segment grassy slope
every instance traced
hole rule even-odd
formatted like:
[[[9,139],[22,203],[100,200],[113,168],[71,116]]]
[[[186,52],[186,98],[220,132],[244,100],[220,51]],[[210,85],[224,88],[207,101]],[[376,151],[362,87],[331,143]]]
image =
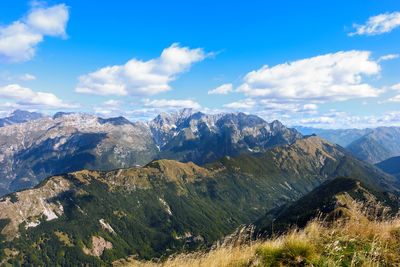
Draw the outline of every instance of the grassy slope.
[[[346,198],[350,198],[354,200],[365,202],[371,202],[374,206],[377,200],[390,210],[390,214],[396,214],[399,210],[400,201],[392,194],[384,191],[377,185],[373,188],[367,186],[354,179],[342,177],[327,181],[303,197],[296,201],[274,209],[268,212],[265,216],[261,218],[255,223],[258,233],[266,234],[277,233],[284,231],[291,226],[303,227],[311,220],[316,217],[329,215],[336,216],[341,214],[332,215],[338,210],[338,207],[347,207]],[[343,213],[343,209],[339,209],[339,213]]]
[[[265,240],[256,240],[251,242],[231,244],[219,246],[207,252],[198,252],[190,254],[178,254],[164,262],[150,261],[146,262],[133,259],[123,260],[115,263],[116,266],[169,267],[186,266],[191,267],[258,266],[329,266],[333,267],[340,266],[400,266],[400,260],[399,246],[400,240],[400,219],[393,219],[382,221],[373,221],[353,219],[345,222],[338,222],[327,227],[323,221],[316,220],[310,223],[302,230],[292,230],[278,237]]]
[[[336,208],[342,212],[342,216],[336,216],[334,220],[319,216],[315,217],[309,217],[303,228],[288,228],[290,224],[286,224],[286,231],[278,235],[273,235],[266,239],[262,238],[252,239],[254,231],[237,231],[235,236],[231,236],[208,251],[200,251],[189,254],[177,254],[162,262],[158,261],[139,261],[134,258],[122,260],[114,263],[118,266],[126,265],[131,266],[162,266],[166,267],[179,266],[331,266],[398,266],[400,262],[400,218],[388,214],[384,215],[378,211],[384,206],[393,204],[395,199],[389,199],[380,193],[373,190],[367,190],[354,179],[340,178],[325,183],[321,186],[303,198],[288,207],[283,208],[276,220],[282,220],[281,215],[287,216],[287,211],[295,212],[298,207],[304,212],[305,206],[323,209],[332,202],[332,197],[336,196],[341,202],[345,201],[345,206],[337,206],[329,209],[330,213]],[[315,199],[315,203],[310,203],[311,199]],[[369,196],[377,197],[365,199]],[[394,210],[399,207],[395,205]]]

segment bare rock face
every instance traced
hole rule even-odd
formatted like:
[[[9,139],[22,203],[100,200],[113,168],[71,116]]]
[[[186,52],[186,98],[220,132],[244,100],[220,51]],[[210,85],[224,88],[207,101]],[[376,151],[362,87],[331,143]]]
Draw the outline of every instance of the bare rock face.
[[[103,253],[105,249],[112,249],[113,247],[112,243],[108,241],[106,241],[103,237],[93,236],[92,237],[92,247],[91,249],[85,248],[83,248],[83,250],[85,254],[97,257],[100,257]]]
[[[142,166],[155,159],[165,158],[186,162],[192,161],[197,164],[203,164],[211,162],[225,156],[235,156],[242,153],[259,153],[277,145],[289,144],[303,137],[296,130],[287,128],[278,121],[268,123],[259,117],[242,113],[233,113],[209,115],[189,109],[185,109],[171,114],[161,114],[148,123],[138,122],[133,123],[122,117],[104,119],[89,114],[67,113],[58,113],[51,117],[46,117],[4,127],[0,127],[0,196],[6,193],[32,187],[49,176],[85,169],[94,170],[109,170],[139,165]]]
[[[16,124],[0,128],[0,194],[31,187],[47,177],[52,175],[85,169],[107,170],[145,164],[157,156],[157,150],[148,126],[143,123],[131,123],[125,119],[119,119],[109,120],[86,114],[56,114],[53,118],[49,117],[35,120],[20,124]]]
[[[159,147],[160,153],[159,157],[173,159],[185,162],[191,161],[197,164],[203,164],[211,162],[225,156],[235,156],[241,153],[260,153],[276,145],[289,144],[303,136],[295,130],[287,128],[278,121],[268,123],[259,117],[254,115],[249,115],[242,113],[206,114],[199,112],[195,112],[189,109],[186,109],[179,112],[171,114],[161,114],[149,123],[156,145]]]
[[[60,193],[64,193],[67,191],[76,189],[71,182],[59,176],[58,177],[54,177],[46,182],[46,184],[41,187],[25,191],[18,192],[6,197],[0,199],[0,219],[8,219],[11,221],[2,229],[1,233],[11,239],[17,236],[18,228],[21,223],[25,223],[25,228],[34,227],[40,224],[40,220],[44,219],[48,221],[55,219],[62,215],[63,211],[63,207],[59,201],[57,201],[57,197]]]

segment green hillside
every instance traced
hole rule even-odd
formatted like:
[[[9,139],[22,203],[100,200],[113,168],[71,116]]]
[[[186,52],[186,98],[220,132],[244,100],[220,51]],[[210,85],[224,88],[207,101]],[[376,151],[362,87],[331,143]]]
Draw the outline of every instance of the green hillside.
[[[142,168],[137,167],[104,172],[85,170],[49,178],[33,189],[22,191],[3,197],[0,201],[0,213],[2,241],[0,248],[0,261],[16,265],[26,263],[37,265],[74,265],[85,263],[92,265],[108,264],[127,255],[134,255],[141,260],[165,256],[178,251],[184,251],[211,245],[215,241],[232,232],[240,225],[251,223],[270,210],[301,197],[328,179],[341,175],[355,175],[366,184],[374,185],[379,184],[389,190],[396,190],[396,179],[383,173],[374,166],[362,163],[347,154],[343,149],[316,136],[312,136],[288,145],[273,148],[258,156],[242,155],[235,158],[226,157],[202,168],[192,163],[182,163],[170,160],[154,161]]]
[[[400,238],[400,219],[396,215],[399,205],[399,199],[389,193],[383,193],[367,187],[355,179],[347,178],[335,178],[324,183],[299,200],[274,211],[272,224],[261,233],[271,233],[271,225],[274,230],[272,235],[264,236],[258,233],[255,237],[252,226],[239,229],[209,250],[201,250],[194,252],[174,255],[163,261],[159,262],[139,260],[131,257],[114,262],[115,266],[168,267],[184,266],[191,267],[203,267],[214,266],[223,267],[240,266],[253,267],[264,266],[268,267],[281,266],[328,266],[332,267],[355,266],[399,266],[400,262],[399,246]]]
[[[270,211],[263,217],[256,222],[257,229],[257,233],[262,235],[275,233],[281,233],[294,226],[302,228],[313,219],[317,217],[327,218],[331,220],[343,216],[347,216],[347,210],[351,204],[350,202],[355,201],[366,203],[374,207],[378,207],[378,201],[382,206],[381,210],[374,210],[377,212],[375,215],[383,213],[383,208],[387,208],[387,212],[392,215],[396,214],[399,210],[400,204],[400,200],[390,192],[383,191],[378,185],[372,188],[363,184],[359,181],[354,179],[341,177],[327,181],[303,197],[296,201]]]

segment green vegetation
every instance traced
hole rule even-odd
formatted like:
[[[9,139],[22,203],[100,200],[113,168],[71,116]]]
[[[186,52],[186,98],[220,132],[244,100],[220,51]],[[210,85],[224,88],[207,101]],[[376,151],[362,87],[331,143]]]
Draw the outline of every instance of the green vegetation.
[[[399,211],[400,205],[399,199],[389,192],[383,192],[379,185],[372,188],[365,185],[354,179],[342,177],[327,181],[297,201],[285,205],[274,209],[270,211],[263,217],[258,220],[255,224],[257,227],[257,234],[264,234],[282,233],[292,226],[303,227],[311,220],[316,217],[320,216],[324,217],[329,216],[333,219],[339,216],[344,216],[344,210],[337,207],[346,207],[351,205],[347,202],[355,200],[367,203],[376,207],[374,216],[381,216],[389,214],[394,215]],[[379,209],[376,203],[381,203],[382,207]]]
[[[285,229],[281,234],[269,236],[263,239],[259,236],[255,239],[251,228],[246,231],[244,229],[237,231],[235,235],[228,237],[208,251],[203,250],[192,253],[175,254],[164,261],[140,261],[134,258],[117,261],[116,266],[150,266],[154,267],[191,266],[201,267],[216,266],[328,266],[400,266],[400,219],[388,213],[382,214],[375,212],[382,207],[390,208],[378,201],[379,197],[360,200],[356,200],[360,195],[361,190],[366,197],[374,197],[377,191],[369,191],[354,180],[344,178],[340,178],[325,183],[317,189],[297,202],[305,203],[304,199],[308,199],[320,192],[325,192],[333,186],[332,190],[336,192],[337,199],[341,201],[346,197],[346,207],[338,203],[334,209],[343,211],[342,215],[329,218],[329,214],[321,215],[310,219],[302,229],[294,226]],[[318,204],[322,210],[326,203],[318,202]],[[339,183],[345,183],[342,188]],[[293,203],[293,207],[300,206]],[[349,195],[353,195],[355,199]]]
[[[52,181],[56,181],[46,192],[31,190],[31,194],[16,193],[16,206],[24,195],[33,203],[52,203],[58,218],[47,221],[44,214],[39,216],[40,225],[32,226],[33,218],[29,218],[19,225],[19,237],[12,236],[0,243],[0,260],[13,265],[23,264],[44,266],[49,265],[74,266],[83,264],[92,265],[107,265],[129,255],[134,255],[138,259],[166,258],[170,255],[209,247],[217,240],[234,231],[238,226],[253,222],[268,211],[284,204],[298,199],[328,179],[340,174],[346,175],[357,171],[359,179],[366,184],[373,184],[377,194],[384,191],[379,184],[393,190],[392,177],[384,174],[371,165],[362,163],[344,153],[341,148],[314,136],[297,142],[292,145],[277,147],[257,156],[241,155],[236,158],[225,157],[203,168],[191,163],[181,163],[169,160],[154,161],[143,168],[130,168],[105,172],[91,171],[81,171],[50,178],[41,183],[36,189],[40,189]],[[65,187],[55,197],[47,198],[43,194],[61,186]],[[0,202],[0,209],[13,206],[3,198]],[[63,212],[56,211],[58,206],[62,206]],[[12,211],[9,219],[14,220]]]

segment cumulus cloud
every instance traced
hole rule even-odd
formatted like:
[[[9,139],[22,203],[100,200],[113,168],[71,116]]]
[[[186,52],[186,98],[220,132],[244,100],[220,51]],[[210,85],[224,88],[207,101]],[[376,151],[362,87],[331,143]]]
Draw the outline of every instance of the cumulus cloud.
[[[186,47],[181,47],[176,42],[168,48],[164,49],[160,57],[147,61],[143,61],[136,59],[132,59],[123,65],[110,66],[102,68],[97,71],[79,77],[79,82],[75,90],[75,92],[99,95],[116,95],[123,96],[127,95],[134,96],[149,96],[170,90],[169,82],[176,80],[178,75],[188,70],[192,64],[204,60],[208,55],[201,48],[193,49]]]
[[[4,27],[0,27],[0,61],[10,63],[28,61],[35,55],[36,49],[38,44],[43,41],[44,36],[62,37],[66,38],[66,26],[69,16],[68,8],[64,3],[49,7],[43,7],[37,6],[32,8],[29,12],[27,16]]]
[[[349,36],[360,35],[377,35],[390,32],[396,27],[400,26],[400,12],[395,12],[391,13],[382,14],[375,16],[369,18],[367,22],[363,25],[354,24],[353,27],[357,30],[349,34]]]
[[[265,98],[286,101],[318,103],[342,101],[354,98],[373,97],[377,97],[381,91],[364,82],[363,84],[363,76],[377,75],[380,71],[380,67],[378,63],[370,59],[370,52],[366,51],[356,51],[352,51],[332,53],[304,59],[288,63],[281,64],[271,67],[265,65],[260,69],[249,73],[245,76],[243,84],[238,87],[237,91],[244,92],[246,96],[253,98]]]
[[[233,89],[233,85],[231,84],[224,84],[212,90],[208,91],[208,94],[225,94],[225,95],[229,93],[234,91]]]
[[[14,100],[18,105],[28,107],[40,107],[45,109],[64,108],[76,108],[79,106],[74,104],[68,103],[60,99],[52,93],[40,92],[36,92],[28,88],[23,87],[17,84],[11,84],[6,86],[0,87],[0,96],[5,98]]]

